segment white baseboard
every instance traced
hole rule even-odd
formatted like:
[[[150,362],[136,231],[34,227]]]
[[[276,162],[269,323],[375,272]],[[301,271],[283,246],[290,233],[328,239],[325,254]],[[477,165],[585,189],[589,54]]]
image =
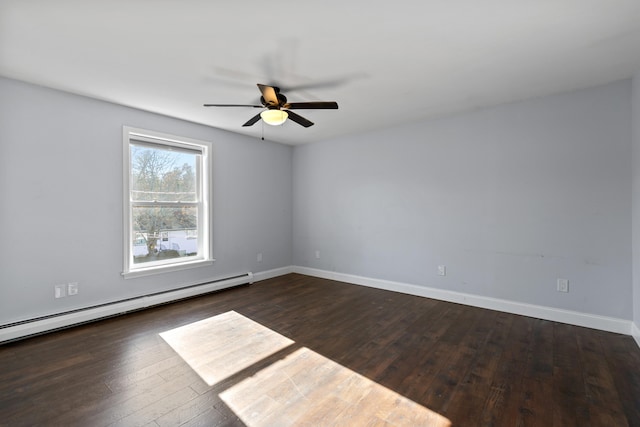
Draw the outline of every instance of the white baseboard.
[[[397,282],[377,279],[298,266],[293,266],[293,272],[333,280],[403,293],[499,311],[531,317],[628,335],[632,335],[632,322],[627,320],[578,312],[487,297]],[[636,336],[636,342],[640,339]]]
[[[636,323],[632,323],[632,335],[639,347],[640,347],[640,328]]]
[[[225,279],[215,278],[207,280],[202,285],[192,284],[174,290],[107,304],[76,310],[69,312],[14,324],[0,329],[0,343],[50,331],[96,320],[124,313],[199,295],[239,285],[250,283],[255,280],[253,273],[249,272],[244,274]]]
[[[199,286],[188,286],[175,290],[75,311],[0,328],[0,343],[70,326],[149,307],[222,289],[247,283],[253,283],[292,273],[296,273],[354,284],[468,305],[590,328],[631,335],[640,348],[640,328],[632,322],[620,319],[523,303],[408,284],[298,266],[288,266],[261,272],[251,273],[227,279],[211,279],[209,283]]]
[[[286,267],[278,268],[270,270],[259,272],[253,273],[253,282],[257,282],[288,274],[293,272],[293,266],[288,266]]]

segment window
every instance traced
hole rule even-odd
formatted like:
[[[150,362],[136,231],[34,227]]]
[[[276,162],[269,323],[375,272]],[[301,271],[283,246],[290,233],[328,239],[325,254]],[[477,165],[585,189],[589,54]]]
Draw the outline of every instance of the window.
[[[124,127],[124,228],[124,277],[132,277],[211,264],[209,210],[210,189],[209,143],[137,129]]]

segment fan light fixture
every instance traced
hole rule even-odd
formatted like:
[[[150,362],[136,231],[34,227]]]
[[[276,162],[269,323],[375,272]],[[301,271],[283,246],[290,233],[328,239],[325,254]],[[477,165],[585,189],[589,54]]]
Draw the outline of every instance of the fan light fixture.
[[[285,111],[277,109],[269,109],[260,113],[262,120],[266,123],[270,125],[276,126],[281,125],[286,121],[288,117],[288,113]]]

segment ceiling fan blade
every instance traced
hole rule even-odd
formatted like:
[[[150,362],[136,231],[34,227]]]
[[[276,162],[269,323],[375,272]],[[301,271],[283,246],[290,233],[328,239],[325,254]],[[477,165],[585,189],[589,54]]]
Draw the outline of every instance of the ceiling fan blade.
[[[264,108],[264,106],[260,105],[239,104],[203,104],[204,107],[245,107],[260,108]]]
[[[272,86],[257,84],[268,107],[269,106],[278,106],[279,102],[277,94],[275,88]]]
[[[283,108],[290,109],[338,109],[338,106],[337,102],[332,102],[319,101],[315,102],[300,102],[288,103],[283,106]]]
[[[314,123],[303,117],[291,111],[287,111],[289,119],[305,127],[306,128],[314,125]]]
[[[254,125],[257,121],[259,121],[261,118],[260,114],[257,114],[241,126],[246,127]]]

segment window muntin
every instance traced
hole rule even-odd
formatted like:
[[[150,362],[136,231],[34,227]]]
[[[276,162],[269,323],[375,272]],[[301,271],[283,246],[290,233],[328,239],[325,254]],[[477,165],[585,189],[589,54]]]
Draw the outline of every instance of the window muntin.
[[[198,265],[204,262],[209,264],[213,261],[210,257],[210,242],[208,218],[209,181],[208,156],[208,143],[125,127],[125,235],[125,251],[124,273],[125,277],[134,273],[153,273]]]

